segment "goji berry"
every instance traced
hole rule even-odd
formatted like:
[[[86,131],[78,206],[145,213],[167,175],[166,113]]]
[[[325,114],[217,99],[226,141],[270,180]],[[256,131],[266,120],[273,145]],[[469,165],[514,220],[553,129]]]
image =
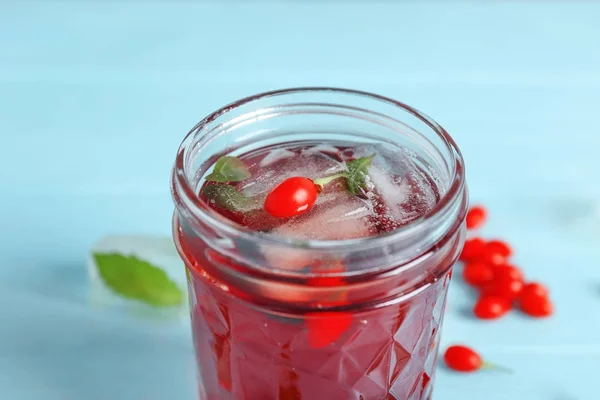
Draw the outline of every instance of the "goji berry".
[[[499,318],[509,312],[511,308],[511,302],[508,300],[502,297],[487,295],[483,295],[476,303],[473,311],[475,316],[480,319],[495,319]]]
[[[506,256],[505,256],[500,253],[488,251],[485,248],[482,253],[479,257],[475,258],[479,261],[486,263],[490,265],[498,266],[499,265],[506,264],[507,260]]]
[[[318,188],[312,180],[304,177],[292,177],[283,181],[270,192],[267,196],[264,203],[264,208],[270,215],[281,218],[292,217],[303,213],[311,209],[316,200],[318,192]]]
[[[468,347],[461,345],[455,345],[447,348],[443,356],[446,364],[450,369],[461,372],[475,372],[483,366],[483,362],[478,353]]]
[[[466,216],[466,221],[467,229],[471,229],[469,230],[480,228],[485,222],[487,215],[486,209],[481,206],[473,206],[468,212]]]
[[[476,259],[482,255],[485,247],[485,241],[478,237],[474,237],[476,238],[469,239],[465,241],[463,249],[459,258],[462,261],[467,261],[471,260]]]
[[[533,317],[540,318],[551,316],[554,310],[546,288],[538,283],[530,283],[525,285],[518,298],[518,304],[520,309],[526,314]]]
[[[311,348],[317,349],[325,347],[335,342],[350,326],[352,322],[352,314],[341,312],[319,312],[315,313],[307,313],[305,316],[305,322],[308,332],[308,342]]]
[[[491,240],[486,243],[486,249],[484,250],[494,253],[498,253],[504,256],[505,257],[510,257],[513,253],[512,249],[506,242],[501,240],[495,239],[496,240]]]
[[[308,285],[324,288],[333,288],[340,287],[340,290],[324,290],[323,293],[316,292],[314,300],[314,303],[323,306],[338,306],[347,304],[348,296],[348,291],[342,288],[346,283],[345,279],[340,276],[318,276],[318,275],[307,279]],[[341,261],[330,261],[326,263],[319,262],[311,267],[312,272],[325,271],[328,273],[340,273],[345,271],[345,264]]]
[[[443,357],[446,364],[450,369],[461,372],[473,372],[482,369],[490,369],[501,370],[507,372],[511,372],[511,371],[503,367],[484,362],[479,354],[475,350],[463,345],[454,345],[447,348]]]
[[[536,296],[547,296],[549,292],[547,288],[543,285],[539,283],[535,282],[529,282],[523,286],[522,293],[522,295],[527,296],[531,295]]]
[[[478,287],[482,286],[490,282],[494,279],[494,268],[488,264],[480,262],[475,261],[465,264],[463,271],[463,277],[465,281],[469,284],[473,286]]]
[[[323,262],[319,261],[311,266],[311,272],[316,273],[322,272],[331,273],[341,273],[345,271],[345,266],[343,262],[338,260],[333,260],[328,262]],[[318,276],[311,277],[307,279],[307,283],[313,286],[326,287],[331,287],[340,286],[344,284],[344,279],[340,276]]]
[[[504,265],[499,265],[493,268],[494,279],[510,279],[522,281],[524,279],[522,271],[516,267],[512,265],[506,264],[502,264]]]
[[[230,339],[224,335],[215,335],[214,349],[217,360],[217,374],[219,383],[224,389],[230,390],[232,385],[230,358],[230,354],[231,348]]]
[[[488,284],[483,287],[482,292],[483,295],[500,297],[510,301],[516,300],[523,287],[523,281],[518,279],[513,279],[509,277],[500,277],[496,278]]]

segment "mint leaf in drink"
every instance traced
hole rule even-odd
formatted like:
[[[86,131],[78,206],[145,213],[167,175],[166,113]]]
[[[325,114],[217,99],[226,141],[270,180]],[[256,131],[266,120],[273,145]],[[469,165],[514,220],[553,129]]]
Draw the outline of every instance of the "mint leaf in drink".
[[[222,156],[217,161],[213,169],[213,172],[206,177],[206,181],[221,182],[239,182],[249,178],[251,174],[246,166],[239,158],[232,156]]]
[[[346,174],[347,188],[352,194],[357,195],[361,191],[366,189],[366,181],[365,179],[368,173],[368,168],[370,167],[372,160],[375,156],[375,154],[370,155],[372,156],[362,157],[347,163],[346,165],[347,169]]]
[[[184,295],[180,289],[168,276],[165,271],[145,261],[132,256],[127,256],[117,253],[92,253],[100,276],[108,287],[118,295],[143,302],[153,306],[160,307],[178,306],[182,304]]]
[[[214,184],[212,185],[207,185],[202,188],[202,192],[210,203],[211,202],[220,208],[232,211],[246,212],[258,207],[257,202],[254,198],[246,197],[232,186],[223,184]]]

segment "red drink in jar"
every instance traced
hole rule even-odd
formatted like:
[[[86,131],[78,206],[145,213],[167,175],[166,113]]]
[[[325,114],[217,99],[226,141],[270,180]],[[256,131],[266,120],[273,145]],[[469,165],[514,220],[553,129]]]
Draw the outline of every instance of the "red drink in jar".
[[[463,244],[466,191],[462,158],[453,141],[439,125],[410,107],[374,94],[339,89],[307,88],[272,92],[244,99],[215,112],[196,126],[182,144],[175,165],[172,183],[177,210],[174,216],[174,239],[187,268],[193,332],[202,400],[331,400],[428,399],[431,395],[440,331],[451,268]],[[279,185],[290,177],[306,177],[316,184],[317,200],[290,217],[275,216],[264,207],[266,197]]]

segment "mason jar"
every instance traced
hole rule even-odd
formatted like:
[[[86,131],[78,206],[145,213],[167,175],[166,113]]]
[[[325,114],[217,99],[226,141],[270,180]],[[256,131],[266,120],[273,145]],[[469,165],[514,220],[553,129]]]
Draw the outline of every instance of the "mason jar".
[[[172,192],[176,207],[173,220],[173,238],[187,269],[192,325],[201,400],[332,400],[429,399],[432,392],[445,300],[453,266],[464,244],[467,197],[463,159],[455,142],[441,126],[422,113],[398,101],[375,94],[352,90],[316,87],[279,90],[244,98],[213,112],[196,125],[183,140],[176,157],[172,175]],[[430,177],[439,194],[437,202],[427,213],[405,225],[384,234],[361,238],[299,241],[254,230],[218,215],[199,194],[204,179],[220,156],[244,154],[263,147],[301,141],[326,144],[342,141],[359,145],[375,143],[386,148],[401,148],[408,152]],[[319,264],[319,268],[289,268],[298,258]],[[337,284],[314,284],[325,281]],[[266,253],[280,256],[265,257]]]

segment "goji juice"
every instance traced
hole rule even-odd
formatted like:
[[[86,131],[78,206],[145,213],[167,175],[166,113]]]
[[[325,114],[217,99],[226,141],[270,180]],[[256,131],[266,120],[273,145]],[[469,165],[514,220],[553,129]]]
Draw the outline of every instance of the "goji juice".
[[[310,248],[311,241],[341,241],[365,239],[389,234],[425,217],[439,201],[445,190],[431,169],[409,151],[368,144],[293,142],[255,149],[214,165],[213,174],[203,179],[198,195],[211,210],[230,223],[238,224],[265,237],[284,238],[299,245],[293,252],[287,247],[255,245],[246,241],[229,240],[227,253],[215,251],[204,234],[196,232],[181,219],[175,218],[176,240],[187,266],[194,340],[199,374],[201,400],[398,400],[430,398],[438,348],[438,340],[451,268],[459,250],[460,234],[447,235],[428,251],[430,255],[418,269],[406,267],[404,262],[372,269],[368,252],[326,257]],[[297,175],[320,183],[316,200],[309,209],[289,218],[276,217],[265,211],[264,202],[268,194],[284,180]]]

